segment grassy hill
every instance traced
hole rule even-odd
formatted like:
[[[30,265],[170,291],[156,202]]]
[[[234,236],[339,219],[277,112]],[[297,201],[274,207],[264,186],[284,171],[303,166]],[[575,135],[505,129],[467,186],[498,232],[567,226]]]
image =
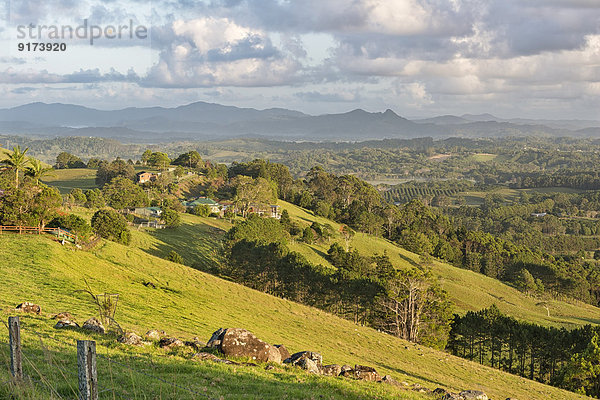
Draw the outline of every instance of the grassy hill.
[[[169,334],[188,339],[197,336],[205,341],[218,327],[244,327],[270,343],[284,343],[291,351],[312,350],[322,353],[326,363],[370,365],[400,381],[420,384],[431,389],[440,386],[453,390],[481,389],[493,398],[576,399],[583,397],[508,374],[430,349],[421,347],[335,317],[322,311],[263,294],[187,267],[171,263],[149,254],[152,250],[160,254],[167,245],[158,235],[151,237],[138,232],[135,243],[148,245],[145,249],[105,242],[89,253],[63,246],[46,237],[5,234],[0,237],[0,306],[4,311],[4,321],[18,302],[29,301],[42,305],[44,313],[70,311],[80,323],[94,314],[94,307],[84,294],[73,292],[84,287],[85,279],[96,292],[120,293],[120,298],[116,318],[125,328],[140,333],[153,328],[166,330]],[[316,377],[285,367],[276,367],[272,370],[189,361],[186,354],[167,353],[152,346],[134,350],[124,345],[115,345],[112,339],[98,338],[100,353],[131,364],[130,370],[110,370],[107,363],[100,365],[100,382],[111,381],[124,390],[136,391],[136,398],[149,398],[150,392],[161,392],[160,398],[186,399],[185,393],[173,393],[151,379],[134,372],[138,368],[169,381],[188,386],[218,398],[319,398],[348,399],[356,398],[409,399],[426,398],[416,393],[403,391],[388,385],[355,382],[339,378]],[[85,337],[83,333],[52,330],[53,321],[46,318],[23,316],[26,357],[42,359],[37,368],[59,375],[54,366],[63,366],[67,375],[75,353],[68,347],[54,343],[48,336],[64,341]],[[67,397],[75,381],[57,384],[55,389]],[[0,344],[0,365],[6,365],[7,347]],[[0,368],[0,381],[6,381],[8,368]],[[202,247],[188,250],[191,255]],[[151,281],[155,288],[143,284]],[[39,338],[32,330],[40,332]]]

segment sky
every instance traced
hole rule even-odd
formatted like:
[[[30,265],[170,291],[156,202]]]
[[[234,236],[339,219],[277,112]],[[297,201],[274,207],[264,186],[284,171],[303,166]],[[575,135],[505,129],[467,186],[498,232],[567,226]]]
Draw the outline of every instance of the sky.
[[[600,119],[600,0],[153,0],[0,0],[0,49],[0,108],[6,108],[37,101],[79,104],[102,109],[149,106],[175,106],[200,101],[255,108],[283,107],[313,114],[344,112],[358,108],[373,111],[391,109],[403,116],[416,117],[489,113],[506,118],[515,117],[549,119]],[[20,51],[18,46],[36,42],[66,44],[66,51]]]

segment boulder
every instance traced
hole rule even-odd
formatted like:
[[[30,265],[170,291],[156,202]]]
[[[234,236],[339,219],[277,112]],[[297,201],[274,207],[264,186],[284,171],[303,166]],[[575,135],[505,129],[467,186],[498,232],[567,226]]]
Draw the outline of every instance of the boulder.
[[[16,310],[20,312],[29,313],[40,314],[41,312],[41,308],[39,305],[29,302],[23,302],[16,307]]]
[[[166,336],[166,332],[157,330],[151,330],[147,332],[146,331],[145,337],[148,339],[158,341],[163,337]]]
[[[285,362],[301,368],[306,370],[311,373],[320,374],[322,365],[322,357],[319,353],[308,351],[304,351],[302,352],[295,353],[289,357],[291,358],[286,359]]]
[[[67,312],[60,312],[62,313],[55,314],[55,315],[51,317],[51,319],[64,320],[72,320],[73,318],[71,314]]]
[[[342,374],[349,371],[352,371],[352,367],[348,365],[342,365],[340,374]]]
[[[161,338],[158,345],[162,348],[171,348],[180,347],[184,346],[184,343],[180,340],[176,338],[168,337],[164,337],[162,338]]]
[[[355,365],[354,371],[354,376],[356,379],[368,381],[378,382],[382,380],[381,376],[376,372],[375,368],[366,366],[359,365]]]
[[[385,375],[381,380],[382,383],[384,383],[399,387],[403,386],[400,383],[389,375]]]
[[[331,364],[333,365],[326,365],[321,368],[321,372],[323,375],[330,376],[338,376],[341,374],[342,368],[340,365],[336,364]]]
[[[255,361],[266,362],[271,362],[282,363],[281,356],[279,349],[259,339],[253,334],[246,330],[238,328],[230,328],[225,330],[222,334],[218,331],[214,333],[209,344],[216,343],[220,340],[220,346],[213,344],[219,347],[222,353],[229,357],[248,357]]]
[[[226,329],[220,328],[218,330],[214,332],[208,342],[206,347],[212,348],[213,347],[220,347],[221,345],[222,339],[225,333]]]
[[[442,400],[464,400],[464,398],[458,394],[456,393],[447,392],[444,394],[440,396],[442,397],[438,397]]]
[[[291,356],[291,355],[287,349],[284,345],[274,345],[274,347],[278,348],[281,356],[281,361],[285,360]]]
[[[104,327],[101,321],[94,317],[92,317],[85,322],[82,327],[83,329],[96,333],[103,334],[106,332]]]
[[[73,321],[66,319],[60,319],[54,326],[55,329],[62,329],[79,328],[79,325]]]
[[[466,400],[488,400],[488,397],[484,392],[476,390],[467,390],[459,393],[459,395],[463,397]]]
[[[118,339],[119,342],[125,344],[129,345],[138,346],[142,345],[142,338],[138,335],[132,332],[127,332]]]

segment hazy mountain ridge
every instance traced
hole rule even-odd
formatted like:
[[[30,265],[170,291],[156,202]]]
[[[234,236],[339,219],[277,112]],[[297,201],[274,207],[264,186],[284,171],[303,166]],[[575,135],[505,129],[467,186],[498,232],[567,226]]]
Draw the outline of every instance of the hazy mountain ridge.
[[[453,116],[447,115],[430,118],[409,120],[389,109],[384,112],[368,112],[360,109],[338,114],[309,115],[301,112],[282,108],[260,110],[202,102],[193,103],[172,108],[158,107],[139,108],[135,107],[109,111],[95,109],[77,105],[56,103],[50,104],[38,102],[0,110],[0,132],[8,134],[29,134],[59,136],[88,136],[122,138],[134,141],[152,140],[203,139],[245,136],[292,140],[365,140],[370,139],[461,136],[466,137],[486,137],[536,135],[564,136],[573,135],[597,135],[600,121],[582,121],[574,120],[554,121],[519,119],[501,119],[490,114]]]

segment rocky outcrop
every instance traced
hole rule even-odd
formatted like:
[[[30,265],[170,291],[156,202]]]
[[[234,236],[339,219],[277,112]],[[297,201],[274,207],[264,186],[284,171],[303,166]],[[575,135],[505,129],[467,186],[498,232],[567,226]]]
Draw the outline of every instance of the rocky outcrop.
[[[29,302],[24,302],[16,306],[16,311],[22,312],[25,313],[41,314],[41,308],[39,305]]]
[[[219,348],[224,355],[230,357],[248,357],[255,361],[264,362],[269,362],[282,363],[280,350],[279,349],[259,339],[253,334],[246,330],[238,328],[225,329],[222,335],[219,334],[217,339],[209,341],[215,343],[220,340],[220,344]],[[218,330],[213,336],[217,335]]]
[[[321,373],[326,376],[338,376],[340,375],[342,371],[342,367],[340,365],[336,364],[331,364],[333,365],[326,365],[321,368]]]
[[[166,332],[161,330],[161,331],[155,329],[153,330],[148,330],[150,331],[146,332],[145,337],[150,340],[159,341],[162,337],[166,336]]]
[[[376,372],[375,368],[361,365],[356,365],[353,369],[342,371],[341,375],[345,377],[368,381],[378,382],[382,380],[381,376]]]
[[[389,375],[385,375],[381,380],[382,383],[384,383],[399,387],[400,387],[404,386],[399,382],[393,378]]]
[[[184,342],[185,346],[191,347],[197,351],[199,351],[207,346],[206,345],[206,344],[200,341],[199,338],[195,337],[190,341],[186,341]]]
[[[71,314],[67,312],[62,312],[52,316],[51,319],[62,320],[73,320],[73,318]]]
[[[54,326],[55,329],[66,329],[79,328],[79,326],[76,322],[66,319],[60,319]]]
[[[158,346],[162,348],[171,348],[180,347],[184,346],[184,342],[179,339],[172,337],[164,337],[159,340]]]
[[[105,334],[106,331],[101,321],[94,317],[92,317],[85,322],[82,327],[85,330],[91,331],[92,332],[101,334]]]
[[[135,333],[131,332],[128,332],[119,337],[118,341],[123,344],[131,345],[135,346],[139,346],[143,344],[142,339],[140,336]]]
[[[322,362],[322,358],[321,354],[315,352],[307,351],[302,351],[304,352],[299,352],[292,355],[287,359],[283,362],[296,366],[306,370],[311,373],[317,374],[321,374]]]
[[[213,333],[211,337],[207,343],[207,347],[212,348],[220,348],[223,336],[225,333],[226,329],[220,328],[218,330]]]
[[[465,400],[488,400],[488,397],[484,392],[476,390],[467,390],[459,393],[459,397],[460,396]]]

